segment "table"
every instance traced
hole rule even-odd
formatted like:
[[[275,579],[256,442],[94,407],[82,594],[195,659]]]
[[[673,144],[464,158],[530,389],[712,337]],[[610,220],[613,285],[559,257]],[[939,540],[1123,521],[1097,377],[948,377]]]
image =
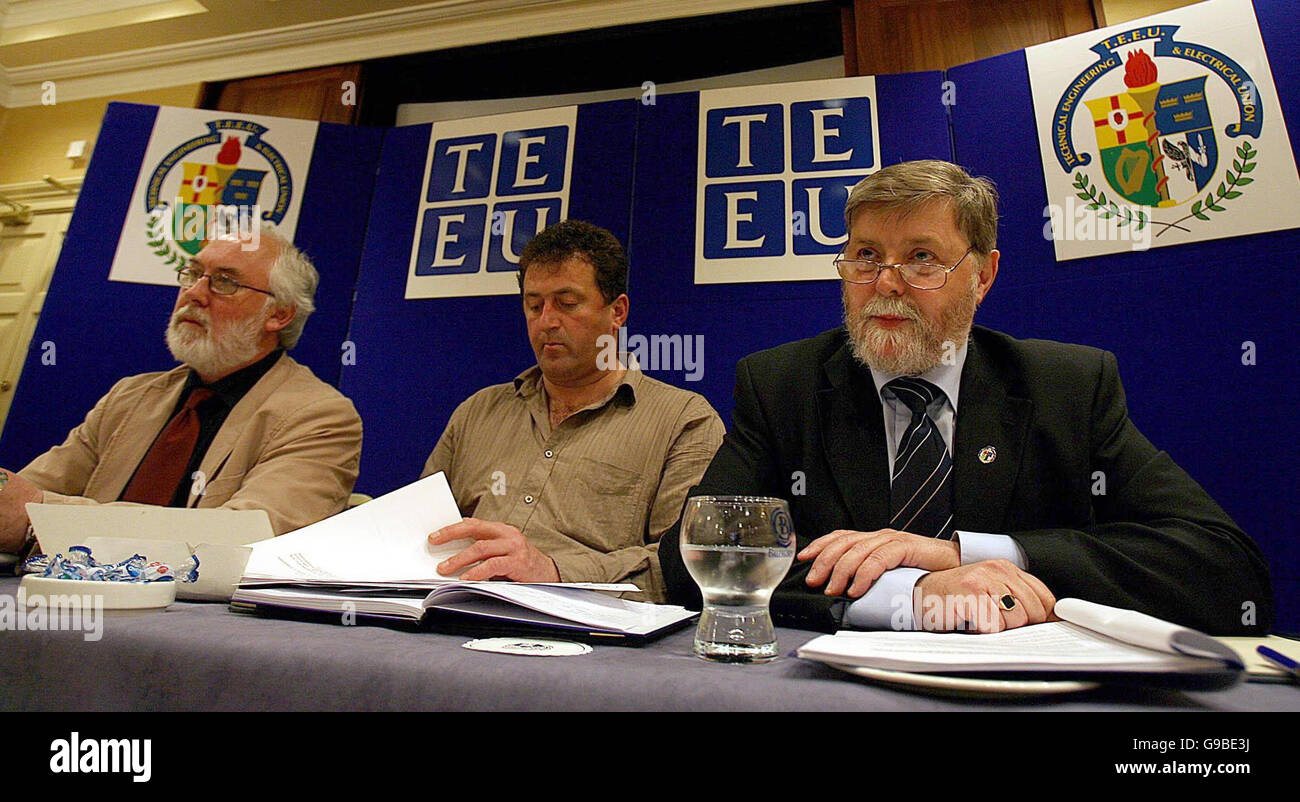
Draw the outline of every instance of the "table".
[[[91,642],[79,631],[18,631],[10,621],[0,633],[0,710],[147,710],[151,711],[348,710],[373,711],[428,710],[737,711],[1148,710],[1300,710],[1300,687],[1280,684],[1243,683],[1223,692],[1189,692],[1144,688],[1105,688],[1080,694],[1012,700],[953,699],[894,689],[853,678],[829,667],[787,656],[763,665],[708,664],[690,655],[691,627],[644,647],[596,646],[592,654],[563,658],[482,653],[462,648],[467,636],[373,626],[347,626],[270,618],[235,612],[223,604],[177,602],[163,612],[105,613],[101,640]],[[811,631],[778,629],[779,646],[787,654],[817,635]],[[0,604],[12,604],[19,580],[0,578]]]

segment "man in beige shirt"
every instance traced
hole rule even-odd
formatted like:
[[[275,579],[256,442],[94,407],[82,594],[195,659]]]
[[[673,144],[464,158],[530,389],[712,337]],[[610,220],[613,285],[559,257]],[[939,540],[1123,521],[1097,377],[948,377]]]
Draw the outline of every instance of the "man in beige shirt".
[[[724,431],[720,418],[703,397],[647,377],[627,355],[615,359],[616,333],[628,318],[627,267],[623,249],[611,232],[581,221],[564,221],[545,230],[530,242],[520,257],[520,279],[527,330],[538,362],[511,382],[483,389],[458,406],[427,462],[423,476],[444,470],[465,520],[429,535],[434,545],[469,537],[476,542],[440,565],[438,570],[472,580],[633,582],[644,590],[634,598],[660,602],[664,586],[657,558],[658,539],[678,518],[687,493],[699,480],[721,442]]]

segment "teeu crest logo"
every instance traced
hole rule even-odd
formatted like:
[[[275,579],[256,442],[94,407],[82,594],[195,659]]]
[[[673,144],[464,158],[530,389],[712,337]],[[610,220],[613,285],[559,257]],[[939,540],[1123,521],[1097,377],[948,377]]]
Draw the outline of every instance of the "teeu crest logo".
[[[873,77],[700,92],[700,171],[698,183],[696,283],[715,283],[833,278],[830,261],[846,240],[842,213],[850,188],[880,163]]]
[[[535,234],[566,217],[567,209],[576,107],[434,123],[407,286],[406,298],[518,293],[516,275],[520,251]]]

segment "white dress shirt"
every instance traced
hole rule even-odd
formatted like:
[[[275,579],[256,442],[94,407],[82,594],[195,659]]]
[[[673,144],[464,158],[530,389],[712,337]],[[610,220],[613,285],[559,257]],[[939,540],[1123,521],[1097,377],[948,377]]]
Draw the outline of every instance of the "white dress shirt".
[[[849,604],[843,619],[844,629],[913,629],[913,592],[916,585],[928,572],[918,568],[897,568],[885,572],[862,597]],[[928,407],[927,412],[942,435],[951,455],[955,438],[955,424],[961,377],[967,353],[967,343],[962,343],[950,365],[943,362],[918,377],[943,390]],[[1027,567],[1027,560],[1022,548],[1008,535],[955,531],[952,537],[959,542],[962,565],[993,559],[1007,559],[1024,571]],[[872,368],[871,372],[876,389],[880,394],[889,465],[893,465],[901,441],[911,420],[912,412],[884,385],[903,374],[888,374]]]

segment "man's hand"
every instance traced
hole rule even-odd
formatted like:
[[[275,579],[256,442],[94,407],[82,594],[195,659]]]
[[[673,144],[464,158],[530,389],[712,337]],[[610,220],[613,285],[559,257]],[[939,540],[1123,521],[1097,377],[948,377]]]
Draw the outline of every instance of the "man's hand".
[[[0,469],[0,552],[17,552],[24,544],[29,521],[24,504],[30,502],[40,503],[43,499],[43,490],[15,473]]]
[[[1057,619],[1053,613],[1055,598],[1051,591],[1037,578],[1007,560],[983,560],[973,564],[928,574],[918,582],[916,592],[921,594],[921,618],[915,622],[919,628],[933,631],[962,630],[991,633]]]
[[[559,582],[560,578],[554,561],[531,544],[517,528],[504,523],[467,518],[461,522],[441,529],[428,536],[429,544],[438,545],[462,538],[473,538],[476,542],[438,565],[439,573],[450,576],[475,563],[479,563],[458,576],[465,581],[503,579],[524,582]]]
[[[957,567],[961,565],[959,544],[954,541],[926,537],[890,529],[871,532],[837,530],[813,541],[796,556],[800,561],[815,560],[806,577],[806,583],[814,588],[825,583],[825,594],[833,596],[845,593],[852,598],[860,598],[885,571],[900,567],[914,567],[932,571],[940,571]]]

